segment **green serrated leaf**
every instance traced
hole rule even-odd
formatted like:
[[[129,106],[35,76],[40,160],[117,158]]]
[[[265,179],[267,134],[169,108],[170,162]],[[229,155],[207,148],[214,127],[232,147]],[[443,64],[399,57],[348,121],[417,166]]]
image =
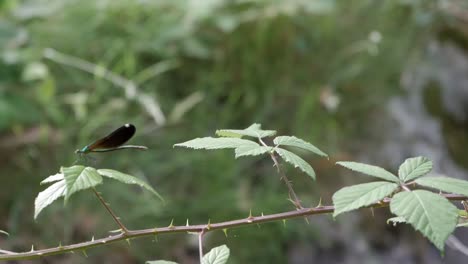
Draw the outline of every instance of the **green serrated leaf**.
[[[275,136],[276,132],[275,130],[262,130],[260,124],[252,124],[252,125],[245,129],[240,130],[238,129],[224,129],[218,130],[216,131],[216,135],[224,137],[239,137],[246,136],[260,138],[271,136]]]
[[[65,180],[61,180],[61,181],[56,182],[38,194],[35,200],[35,206],[34,219],[36,219],[40,212],[49,205],[57,199],[61,197],[65,196],[67,189]]]
[[[394,182],[399,182],[399,178],[395,175],[380,167],[356,162],[336,162],[336,164],[340,165],[346,168],[350,169],[354,171],[360,172],[367,175]]]
[[[451,193],[456,194],[468,196],[468,181],[447,177],[423,177],[415,180],[416,183],[423,186],[432,188]]]
[[[176,144],[173,146],[190,148],[197,149],[207,149],[209,150],[214,149],[237,148],[241,146],[248,146],[246,145],[255,146],[259,145],[254,141],[237,138],[218,138],[206,137],[204,138],[198,138],[181,143]]]
[[[241,146],[235,149],[235,158],[237,158],[243,156],[255,156],[260,155],[271,151],[274,149],[271,147],[262,146],[258,145],[257,146],[249,145],[244,145],[246,146]]]
[[[293,136],[277,136],[273,141],[275,145],[291,146],[301,148],[312,152],[316,154],[324,157],[328,157],[328,155],[312,144],[301,139]]]
[[[242,138],[244,136],[240,134],[235,132],[231,132],[226,130],[216,130],[215,134],[220,137],[238,138]]]
[[[223,246],[216,247],[212,249],[208,253],[203,256],[201,263],[204,264],[225,264],[227,261],[229,257],[230,252],[229,248],[225,245],[221,245]]]
[[[399,177],[402,181],[406,182],[425,175],[431,171],[432,169],[432,161],[425,157],[415,157],[413,158],[409,158],[407,159],[400,165],[398,173]]]
[[[381,200],[389,195],[393,192],[398,188],[397,184],[384,181],[379,181],[377,182],[365,183],[342,188],[335,193],[332,198],[335,209],[333,216],[335,217],[341,213],[350,211],[373,204]]]
[[[157,192],[147,183],[138,178],[115,170],[107,169],[98,169],[97,172],[101,175],[121,182],[127,184],[133,184],[138,185],[143,188],[144,188],[152,193],[157,196],[160,200],[164,201],[164,200],[161,195]]]
[[[157,260],[155,261],[146,261],[145,264],[179,264],[176,262],[169,261],[163,260]]]
[[[315,172],[313,169],[307,162],[297,155],[291,152],[281,148],[275,148],[275,151],[280,155],[282,159],[291,164],[295,167],[298,168],[310,176],[315,180]]]
[[[97,171],[97,170],[91,167],[86,167],[79,165],[74,165],[76,166],[62,168],[62,170],[66,184],[67,190],[66,194],[65,199],[66,200],[73,194],[78,191],[90,188],[101,184],[103,180],[101,176]]]
[[[393,217],[388,219],[387,222],[387,224],[393,223],[393,226],[395,226],[399,223],[406,223],[406,221],[404,217],[398,216],[397,217]]]
[[[64,177],[63,173],[58,173],[54,175],[52,175],[48,177],[42,181],[41,181],[40,185],[42,185],[48,183],[57,182],[55,181],[63,180],[64,178]]]
[[[402,217],[417,230],[421,232],[425,236],[441,251],[443,251],[445,242],[450,234],[454,231],[457,223],[457,208],[445,198],[441,196],[431,192],[423,190],[414,190],[416,191],[402,192],[394,195],[390,203],[390,208],[391,212],[398,216]]]

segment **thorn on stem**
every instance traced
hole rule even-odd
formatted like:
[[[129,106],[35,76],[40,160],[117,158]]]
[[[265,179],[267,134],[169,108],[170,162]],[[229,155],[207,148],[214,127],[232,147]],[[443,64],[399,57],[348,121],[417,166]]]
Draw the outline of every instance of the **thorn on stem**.
[[[170,229],[174,228],[174,227],[173,223],[174,219],[172,219],[169,226],[168,227],[168,228],[172,228]]]

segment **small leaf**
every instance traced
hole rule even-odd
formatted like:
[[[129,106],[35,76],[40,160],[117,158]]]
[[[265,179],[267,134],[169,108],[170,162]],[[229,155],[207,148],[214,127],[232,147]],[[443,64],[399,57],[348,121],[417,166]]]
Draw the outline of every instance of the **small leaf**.
[[[398,177],[384,169],[380,167],[366,164],[362,163],[352,162],[337,162],[336,164],[343,166],[354,171],[360,172],[364,174],[382,179],[389,181],[396,182],[398,183],[399,181]]]
[[[43,191],[39,193],[35,200],[35,209],[34,218],[36,219],[40,212],[49,205],[57,199],[63,196],[65,196],[67,189],[65,180],[61,180],[61,181],[56,182],[47,188]]]
[[[468,196],[468,181],[447,177],[423,177],[414,181],[418,184],[427,187],[432,188],[451,193],[456,194]]]
[[[100,169],[96,171],[101,175],[105,177],[111,178],[126,184],[135,184],[151,192],[155,195],[161,200],[164,201],[164,200],[160,194],[153,189],[150,185],[140,179],[130,175],[122,173],[121,172],[109,169]]]
[[[54,175],[52,175],[48,177],[42,181],[41,181],[40,185],[42,185],[48,183],[57,182],[55,181],[63,180],[64,178],[64,177],[63,173],[58,173]]]
[[[71,167],[63,167],[62,170],[66,184],[67,190],[66,194],[65,199],[66,200],[74,193],[78,191],[90,188],[95,186],[101,184],[103,179],[95,169],[91,167],[85,167],[80,165],[76,165]]]
[[[335,209],[333,216],[335,217],[340,214],[344,212],[350,211],[373,204],[381,200],[389,195],[393,192],[398,188],[397,184],[384,181],[379,181],[377,182],[365,183],[342,188],[335,193],[332,198]]]
[[[262,138],[270,136],[274,136],[277,132],[274,130],[262,130],[260,124],[252,124],[252,125],[245,129],[240,130],[236,129],[226,129],[218,130],[216,131],[216,135],[224,137],[230,137],[239,138],[243,136],[247,136],[251,137]]]
[[[406,182],[425,175],[431,171],[432,169],[432,161],[425,157],[415,157],[413,158],[409,158],[404,161],[400,166],[398,171],[399,177],[402,181]]]
[[[315,180],[315,172],[313,169],[307,162],[297,155],[291,152],[284,149],[279,148],[275,148],[275,151],[280,155],[282,159],[291,164],[295,167],[298,168],[310,176]]]
[[[255,146],[259,145],[254,141],[237,138],[219,138],[205,137],[203,138],[198,138],[181,143],[173,145],[179,147],[184,147],[196,149],[210,149],[208,150],[214,149],[237,148],[241,146],[246,146],[248,145]]]
[[[392,213],[402,217],[417,230],[421,232],[425,236],[442,252],[444,249],[444,244],[448,237],[454,230],[457,224],[457,208],[445,198],[431,192],[423,190],[414,190],[416,191],[402,192],[394,195],[390,203],[390,209]]]
[[[260,155],[271,151],[274,149],[271,147],[262,146],[258,145],[257,146],[249,145],[244,145],[246,146],[241,146],[235,149],[235,157],[237,158],[243,156],[255,156]]]
[[[224,245],[211,249],[208,253],[203,256],[201,263],[204,264],[222,264],[226,263],[229,257],[230,252],[229,248],[225,245]]]
[[[387,222],[387,224],[393,223],[393,226],[395,226],[399,223],[406,223],[406,221],[404,217],[396,216],[398,217],[393,217],[388,219]]]
[[[307,142],[303,140],[293,136],[278,136],[273,140],[274,144],[279,145],[283,145],[296,147],[304,149],[312,152],[316,154],[324,157],[328,157],[328,155],[310,143]]]
[[[178,263],[170,261],[162,260],[157,260],[155,261],[146,261],[145,264],[178,264]]]
[[[9,236],[9,233],[5,232],[7,231],[0,230],[0,234],[5,234],[3,235]]]

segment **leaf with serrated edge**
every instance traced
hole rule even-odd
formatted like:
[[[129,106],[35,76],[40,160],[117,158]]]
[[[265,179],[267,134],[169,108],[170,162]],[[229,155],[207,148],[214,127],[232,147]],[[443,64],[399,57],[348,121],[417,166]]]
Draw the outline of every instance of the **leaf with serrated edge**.
[[[163,260],[157,260],[155,261],[146,261],[145,264],[179,264],[176,262],[169,261]]]
[[[440,190],[445,192],[462,195],[468,196],[468,181],[447,177],[423,177],[415,180],[416,183],[423,186]]]
[[[273,136],[277,133],[276,132],[275,130],[262,130],[260,124],[252,124],[252,125],[245,129],[224,129],[218,130],[216,131],[216,135],[226,137],[240,137],[245,136],[262,138],[264,137]]]
[[[316,154],[324,157],[328,157],[328,155],[312,144],[301,139],[293,136],[278,136],[273,140],[274,144],[278,145],[287,146],[291,146],[301,148],[312,152]]]
[[[63,167],[62,169],[67,189],[65,200],[66,200],[74,193],[78,191],[90,188],[101,184],[103,180],[101,176],[97,171],[97,170],[91,167],[86,167],[79,165],[69,167]]]
[[[333,216],[335,217],[340,214],[346,212],[350,211],[373,204],[381,200],[389,195],[393,192],[398,188],[397,184],[384,181],[377,181],[379,182],[374,182],[355,185],[343,188],[337,191],[333,196],[333,203],[335,207]]]
[[[38,194],[35,200],[35,206],[34,219],[36,219],[40,212],[49,205],[57,199],[63,196],[65,196],[67,189],[65,180],[61,180],[51,185],[43,191]]]
[[[401,192],[393,196],[390,205],[391,212],[398,216],[402,217],[417,230],[421,232],[425,236],[442,252],[444,249],[444,244],[448,237],[455,229],[457,222],[457,208],[445,198],[441,196],[431,192],[423,190],[415,190],[408,192]]]
[[[155,195],[160,199],[164,202],[164,200],[160,194],[153,189],[149,184],[145,182],[140,179],[130,175],[114,170],[108,169],[98,169],[97,172],[102,176],[110,178],[121,182],[127,184],[134,184],[146,189]]]
[[[291,164],[295,167],[298,168],[310,176],[315,180],[315,172],[313,169],[307,162],[297,155],[291,152],[284,149],[279,148],[275,148],[275,151],[280,155],[282,159]]]
[[[402,181],[406,182],[425,175],[428,173],[432,170],[432,161],[425,157],[415,157],[413,158],[409,158],[407,159],[400,165],[398,173],[399,177]]]
[[[242,146],[235,149],[235,158],[237,158],[243,156],[255,156],[263,154],[273,150],[273,148],[271,147],[261,146],[245,145],[247,146]]]
[[[48,183],[57,182],[55,181],[63,180],[64,178],[64,177],[63,173],[58,173],[54,175],[52,175],[48,177],[42,181],[41,181],[40,185],[42,185]]]
[[[356,162],[337,162],[335,163],[344,167],[367,175],[394,182],[399,182],[399,178],[395,175],[380,167]]]
[[[225,245],[224,245],[213,248],[208,253],[203,256],[201,263],[204,264],[225,264],[227,261],[229,257],[230,252],[229,248]]]
[[[203,138],[198,138],[181,143],[175,144],[174,147],[183,147],[197,149],[206,149],[210,150],[214,149],[218,149],[235,148],[246,145],[253,145],[258,146],[258,144],[254,141],[237,138],[219,138],[205,137]]]
[[[393,217],[388,219],[387,222],[387,224],[393,223],[393,226],[395,226],[400,223],[406,223],[406,221],[404,217],[396,216],[398,217]]]

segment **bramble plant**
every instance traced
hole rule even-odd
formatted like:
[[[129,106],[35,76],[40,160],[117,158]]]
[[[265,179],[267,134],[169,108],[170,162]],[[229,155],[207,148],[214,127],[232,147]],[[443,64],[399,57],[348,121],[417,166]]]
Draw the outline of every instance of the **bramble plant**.
[[[161,196],[149,185],[136,177],[115,170],[105,169],[98,169],[81,165],[61,168],[59,173],[46,178],[41,184],[53,183],[36,197],[34,218],[38,217],[39,213],[58,198],[64,197],[65,203],[76,192],[88,189],[92,190],[119,227],[118,233],[107,237],[70,245],[38,250],[32,249],[28,252],[13,252],[1,249],[0,260],[10,260],[31,259],[68,252],[85,251],[89,248],[122,240],[127,240],[139,237],[171,233],[185,232],[198,235],[199,252],[200,262],[204,264],[222,264],[227,262],[231,250],[225,245],[215,247],[205,254],[203,252],[203,239],[205,234],[217,230],[226,232],[230,228],[320,214],[333,214],[334,218],[343,213],[366,207],[369,208],[388,207],[395,217],[388,219],[387,223],[408,223],[425,236],[443,253],[446,240],[457,227],[468,226],[468,214],[465,200],[468,200],[468,181],[440,176],[426,176],[432,171],[432,162],[426,157],[407,158],[400,166],[396,175],[380,167],[356,162],[336,162],[342,167],[380,179],[378,181],[345,187],[337,191],[333,196],[333,206],[319,205],[315,207],[303,207],[299,198],[285,172],[281,167],[280,160],[292,165],[315,181],[316,177],[314,169],[302,158],[293,152],[294,147],[305,150],[322,157],[328,158],[327,154],[310,143],[293,136],[275,136],[277,131],[261,129],[261,124],[254,124],[245,129],[224,129],[216,131],[217,137],[196,138],[173,146],[205,150],[234,149],[235,158],[250,156],[266,155],[270,157],[280,177],[288,188],[289,198],[296,209],[275,214],[254,216],[250,213],[246,218],[215,223],[192,225],[176,226],[171,223],[167,226],[148,229],[130,230],[124,225],[96,189],[97,186],[103,183],[103,176],[128,184],[136,184],[149,191],[162,200]],[[176,263],[164,260],[146,261],[149,264]],[[459,210],[451,201],[461,200],[464,208]],[[4,231],[0,230],[2,234],[9,235]],[[434,192],[428,190],[438,190]]]

